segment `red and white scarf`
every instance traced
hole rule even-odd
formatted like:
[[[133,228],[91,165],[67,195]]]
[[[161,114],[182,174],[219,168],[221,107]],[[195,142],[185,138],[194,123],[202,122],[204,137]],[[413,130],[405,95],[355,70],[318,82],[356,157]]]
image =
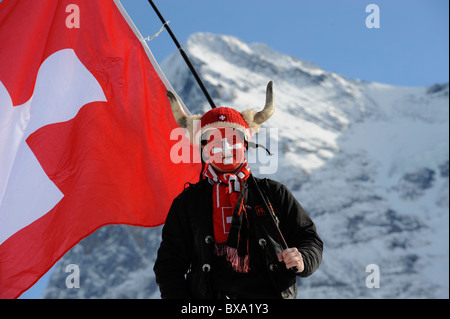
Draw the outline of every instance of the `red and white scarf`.
[[[246,187],[244,182],[250,175],[250,169],[246,161],[245,161],[239,170],[233,173],[217,173],[210,164],[206,164],[205,169],[203,174],[213,186],[213,223],[215,242],[215,251],[216,255],[221,256],[225,255],[234,270],[240,272],[247,273],[249,269],[248,240],[248,221],[245,207]]]

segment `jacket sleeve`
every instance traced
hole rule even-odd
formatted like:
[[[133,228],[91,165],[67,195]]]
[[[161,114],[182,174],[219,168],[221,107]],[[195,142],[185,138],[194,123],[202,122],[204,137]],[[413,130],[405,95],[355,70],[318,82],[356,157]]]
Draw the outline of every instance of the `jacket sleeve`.
[[[280,221],[280,229],[289,247],[296,247],[302,255],[305,267],[304,271],[297,275],[303,277],[309,276],[316,271],[320,264],[322,259],[323,243],[316,230],[315,224],[287,187],[280,183],[269,180],[270,193],[270,197],[277,215]]]
[[[165,224],[162,231],[162,239],[155,263],[154,268],[156,282],[159,286],[161,294],[161,298],[166,299],[185,299],[190,297],[189,291],[185,276],[190,266],[190,253],[192,250],[189,229],[185,211],[182,208],[182,200],[179,195],[173,202],[167,216]]]

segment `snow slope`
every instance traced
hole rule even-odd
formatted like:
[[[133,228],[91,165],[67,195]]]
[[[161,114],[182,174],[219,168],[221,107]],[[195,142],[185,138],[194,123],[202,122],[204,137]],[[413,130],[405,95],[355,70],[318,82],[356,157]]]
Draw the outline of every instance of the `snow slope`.
[[[449,195],[449,92],[448,83],[419,88],[399,87],[347,78],[325,71],[311,63],[275,51],[263,44],[247,44],[234,37],[202,33],[191,36],[184,47],[217,105],[234,107],[239,110],[251,107],[259,109],[264,105],[265,89],[268,81],[273,80],[276,108],[275,115],[265,123],[255,141],[266,145],[274,155],[269,158],[262,149],[248,153],[254,175],[269,177],[286,184],[313,219],[325,245],[323,262],[318,271],[309,278],[299,279],[299,298],[449,298],[449,221],[448,217]],[[68,252],[56,267],[44,296],[48,298],[159,298],[152,269],[160,239],[160,228],[152,229],[118,225],[103,227]],[[192,113],[202,113],[210,108],[179,54],[175,53],[160,65],[175,89]],[[69,289],[65,287],[66,264],[79,264],[81,275],[80,289]],[[367,288],[365,279],[372,273],[365,268],[373,263],[379,267],[380,288]]]

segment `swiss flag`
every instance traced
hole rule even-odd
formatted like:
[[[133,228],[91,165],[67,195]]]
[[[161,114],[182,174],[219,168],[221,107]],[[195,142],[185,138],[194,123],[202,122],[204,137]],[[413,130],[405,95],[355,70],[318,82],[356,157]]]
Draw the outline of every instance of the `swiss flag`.
[[[35,0],[31,1],[3,0],[0,6],[0,298],[16,298],[36,282],[60,258],[79,241],[105,224],[126,224],[151,227],[163,224],[172,199],[183,189],[184,182],[197,180],[200,169],[199,164],[174,164],[170,157],[170,150],[177,141],[170,141],[171,130],[177,127],[166,94],[166,89],[171,89],[148,48],[118,0]]]

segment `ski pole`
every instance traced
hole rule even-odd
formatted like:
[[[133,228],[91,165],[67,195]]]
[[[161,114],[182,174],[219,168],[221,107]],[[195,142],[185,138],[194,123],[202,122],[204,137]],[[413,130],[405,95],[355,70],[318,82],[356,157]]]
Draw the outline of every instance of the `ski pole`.
[[[253,175],[251,174],[250,173],[249,179],[263,203],[264,207],[268,212],[271,217],[271,219],[275,228],[278,237],[282,245],[283,249],[284,250],[288,248],[289,248],[281,232],[281,231],[276,222],[273,210],[267,202],[265,197],[262,193]],[[295,267],[289,268],[292,270],[297,273],[298,269],[298,268],[294,266]]]

